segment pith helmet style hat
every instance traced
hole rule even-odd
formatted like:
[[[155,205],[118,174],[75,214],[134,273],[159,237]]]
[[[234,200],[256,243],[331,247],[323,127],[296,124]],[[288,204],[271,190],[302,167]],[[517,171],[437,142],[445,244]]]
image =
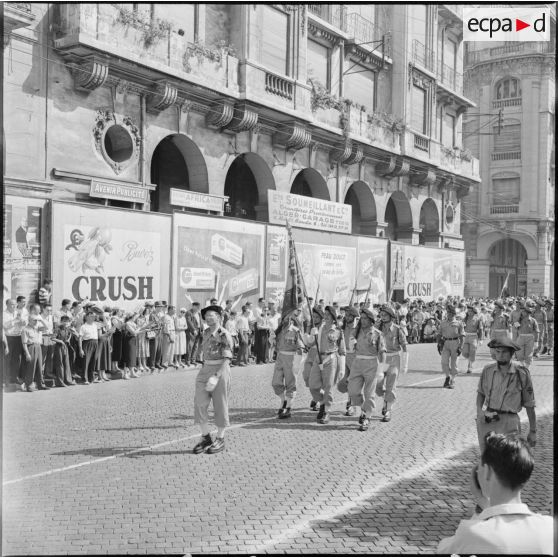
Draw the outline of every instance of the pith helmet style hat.
[[[361,309],[360,313],[365,315],[369,318],[374,322],[376,321],[377,317],[376,313],[372,310],[363,308],[364,309]]]
[[[345,311],[345,315],[348,316],[358,317],[359,316],[359,312],[358,309],[352,306],[345,306],[341,309]]]
[[[338,317],[337,309],[333,306],[329,305],[325,307],[325,311],[329,313],[333,318],[333,319],[337,319]]]
[[[500,338],[502,339],[493,339],[486,345],[490,348],[506,348],[510,349],[514,351],[519,351],[521,348],[510,339]]]
[[[201,312],[202,319],[205,319],[206,312],[213,311],[217,313],[221,316],[222,316],[223,309],[220,306],[216,305],[211,305],[202,309]]]
[[[380,308],[380,311],[384,312],[391,316],[391,317],[395,319],[396,318],[396,314],[394,309],[391,306],[385,305]]]

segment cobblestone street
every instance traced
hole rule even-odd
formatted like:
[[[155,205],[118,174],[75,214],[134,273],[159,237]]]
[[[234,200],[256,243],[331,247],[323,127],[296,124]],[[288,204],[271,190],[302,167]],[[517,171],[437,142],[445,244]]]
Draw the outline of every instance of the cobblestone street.
[[[391,423],[381,423],[379,409],[368,433],[357,432],[357,417],[343,417],[346,396],[335,391],[336,402],[329,425],[318,425],[309,407],[310,395],[300,379],[291,420],[276,420],[278,401],[271,388],[272,365],[232,368],[231,427],[226,436],[226,451],[217,455],[193,455],[191,449],[200,435],[193,423],[193,388],[196,371],[191,368],[136,379],[32,393],[19,392],[4,394],[3,555],[21,555],[253,553],[330,554],[371,553],[421,554],[434,552],[440,538],[453,534],[459,521],[471,515],[473,506],[468,489],[469,472],[478,455],[475,422],[475,396],[480,370],[489,360],[487,348],[483,347],[473,375],[459,375],[455,391],[442,389],[443,380],[435,344],[410,346],[410,371],[399,379],[398,398]],[[534,511],[551,513],[553,484],[553,361],[544,356],[532,365],[539,425],[535,472],[523,496]],[[520,414],[525,431],[526,413]]]

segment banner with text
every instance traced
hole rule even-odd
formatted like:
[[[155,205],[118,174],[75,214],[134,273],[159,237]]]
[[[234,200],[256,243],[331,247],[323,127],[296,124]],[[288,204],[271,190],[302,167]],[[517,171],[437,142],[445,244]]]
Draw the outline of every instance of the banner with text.
[[[357,243],[358,262],[357,266],[356,289],[354,301],[364,301],[368,289],[370,289],[369,299],[373,304],[386,302],[387,254],[387,240],[373,238],[359,237]]]
[[[352,209],[351,205],[338,203],[325,200],[281,192],[274,190],[268,190],[269,223],[285,225],[287,221],[293,226],[316,230],[350,234],[352,230]]]
[[[42,216],[43,218],[44,201],[13,196],[6,196],[4,202],[3,253],[3,292],[4,298],[15,298],[20,295],[26,296],[29,303],[35,301],[41,278]]]
[[[52,252],[55,307],[65,298],[81,300],[86,298],[101,305],[116,306],[129,310],[136,308],[146,300],[163,299],[168,301],[169,291],[171,217],[148,213],[102,208],[86,207],[75,204],[64,204],[54,202],[52,214]]]
[[[242,221],[174,213],[173,218],[173,236],[174,240],[173,259],[173,286],[174,300],[178,306],[188,305],[197,300],[202,306],[209,304],[210,298],[216,298],[224,307],[226,299],[232,299],[234,311],[239,311],[242,304],[248,300],[255,302],[262,296],[264,287],[264,247],[265,225]]]

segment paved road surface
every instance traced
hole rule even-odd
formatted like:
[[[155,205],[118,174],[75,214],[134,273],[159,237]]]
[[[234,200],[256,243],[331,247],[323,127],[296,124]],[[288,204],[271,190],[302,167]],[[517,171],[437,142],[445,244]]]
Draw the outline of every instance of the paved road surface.
[[[6,393],[3,400],[3,555],[246,553],[348,554],[353,553],[432,554],[440,538],[452,534],[461,519],[470,515],[473,505],[467,488],[470,469],[477,456],[475,422],[475,394],[480,370],[488,361],[487,349],[482,349],[474,374],[458,376],[455,391],[442,389],[443,380],[435,345],[411,345],[410,372],[400,378],[397,404],[391,423],[381,423],[378,416],[367,433],[357,431],[356,418],[343,417],[345,396],[337,392],[331,424],[319,426],[308,406],[311,397],[300,379],[292,420],[276,420],[278,401],[271,388],[272,365],[232,368],[231,429],[226,436],[226,451],[217,455],[193,455],[190,450],[199,438],[193,423],[194,368],[135,379],[31,393]],[[536,512],[552,513],[553,474],[553,361],[543,357],[532,366],[539,421],[536,471],[523,497]]]

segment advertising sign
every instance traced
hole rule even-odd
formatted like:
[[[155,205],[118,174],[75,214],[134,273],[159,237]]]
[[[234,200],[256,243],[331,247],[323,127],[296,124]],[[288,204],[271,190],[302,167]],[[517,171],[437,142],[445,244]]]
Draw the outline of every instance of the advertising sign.
[[[391,243],[391,263],[392,287],[396,289],[403,288],[405,298],[420,298],[427,301],[450,295],[463,295],[464,285],[464,253],[434,248]]]
[[[217,196],[180,189],[174,188],[170,188],[170,204],[179,207],[187,207],[222,213],[224,198],[221,196]]]
[[[29,302],[35,300],[37,291],[40,286],[41,272],[41,231],[44,202],[40,200],[30,199],[6,195],[4,209],[3,246],[4,253],[3,262],[3,285],[4,297],[10,297],[14,298],[20,295],[26,296]]]
[[[92,180],[90,187],[90,196],[99,198],[119,200],[129,202],[139,203],[143,204],[147,202],[148,196],[148,190],[139,186],[131,185],[116,184],[94,180]]]
[[[357,251],[358,255],[356,285],[355,301],[362,301],[366,298],[366,293],[370,287],[369,299],[373,304],[386,302],[386,284],[387,272],[386,268],[387,256],[387,241],[382,239],[359,237],[357,242]]]
[[[53,203],[53,231],[52,252],[53,258],[54,302],[57,306],[64,297],[79,300],[88,299],[101,305],[116,306],[131,310],[146,300],[161,299],[168,300],[169,290],[170,246],[170,217],[147,213],[88,207],[72,204]]]
[[[288,260],[288,237],[286,228],[269,225],[267,229],[266,256],[266,289],[265,296],[267,300],[275,302],[278,308],[282,306],[286,280],[286,275]]]
[[[208,304],[211,298],[217,298],[223,305],[227,299],[233,300],[234,309],[238,311],[243,303],[248,300],[255,302],[263,295],[264,281],[264,246],[265,226],[249,222],[175,213],[173,217],[173,236],[174,240],[173,261],[173,276],[179,278],[173,286],[174,300],[178,306],[196,301],[203,305]]]
[[[323,231],[327,231],[350,234],[352,230],[352,209],[351,205],[286,193],[273,190],[268,190],[269,223],[285,225],[287,221],[293,226]]]

